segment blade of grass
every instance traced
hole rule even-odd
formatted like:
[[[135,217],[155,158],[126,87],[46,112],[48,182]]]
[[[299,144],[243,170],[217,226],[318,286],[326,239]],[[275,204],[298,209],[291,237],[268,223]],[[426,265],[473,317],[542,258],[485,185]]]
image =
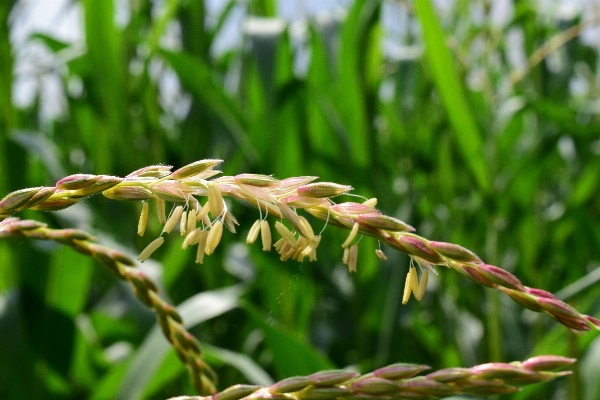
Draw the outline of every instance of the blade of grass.
[[[230,96],[226,93],[222,87],[216,84],[209,66],[204,64],[201,60],[183,52],[173,52],[162,50],[160,53],[173,69],[178,76],[183,86],[204,104],[204,106],[210,109],[220,118],[231,134],[233,139],[237,142],[248,161],[254,162],[257,156],[256,152],[252,144],[248,139],[246,131],[247,127],[247,123],[239,107]]]
[[[371,153],[371,142],[369,138],[370,127],[368,116],[364,70],[366,61],[364,57],[365,53],[370,54],[368,46],[374,44],[368,40],[372,30],[378,22],[379,1],[370,1],[358,0],[354,4],[342,29],[341,40],[341,46],[338,59],[339,77],[339,96],[343,101],[338,104],[343,108],[344,121],[350,145],[352,159],[359,166],[369,165]]]
[[[24,172],[22,170],[16,177],[11,168],[11,163],[9,159],[10,152],[8,150],[8,132],[17,126],[17,114],[12,102],[13,68],[13,51],[11,48],[8,22],[10,13],[16,1],[4,1],[0,3],[0,176],[4,177],[0,181],[0,191],[5,194],[11,189],[15,188],[10,184]]]
[[[470,112],[463,88],[453,63],[452,56],[446,45],[443,33],[432,4],[430,0],[422,0],[414,3],[418,18],[421,23],[425,45],[425,52],[431,71],[435,85],[440,94],[452,126],[455,132],[457,141],[465,162],[469,168],[480,190],[488,193],[490,189],[490,179],[483,152],[483,147],[481,137],[474,119]]]
[[[278,378],[282,379],[287,377],[301,375],[307,375],[322,370],[332,369],[335,368],[334,364],[325,356],[302,338],[290,332],[285,331],[272,320],[267,322],[262,314],[248,303],[242,303],[241,308],[246,311],[249,316],[252,320],[263,332],[269,348],[273,351],[273,362]]]
[[[92,148],[96,150],[94,165],[100,171],[114,170],[112,166],[117,159],[113,154],[115,147],[122,153],[119,162],[127,168],[133,168],[132,158],[124,153],[131,147],[127,144],[133,142],[129,136],[129,131],[124,128],[124,115],[126,108],[126,92],[125,65],[120,32],[115,25],[114,16],[114,1],[94,0],[84,0],[84,6],[86,43],[88,51],[87,57],[91,70],[91,98],[96,98],[97,102],[95,109],[99,115],[96,125],[95,138],[105,137],[109,140],[98,140]]]

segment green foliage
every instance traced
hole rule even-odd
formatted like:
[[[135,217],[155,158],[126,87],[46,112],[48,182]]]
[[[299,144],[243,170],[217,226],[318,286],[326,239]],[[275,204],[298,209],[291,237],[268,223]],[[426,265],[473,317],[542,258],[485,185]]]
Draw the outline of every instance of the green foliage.
[[[512,19],[503,25],[494,24],[483,2],[458,2],[451,13],[439,13],[428,0],[409,3],[355,0],[344,18],[309,18],[303,44],[310,55],[305,72],[298,73],[296,41],[290,24],[273,24],[277,1],[249,1],[248,10],[233,0],[212,16],[201,1],[128,2],[130,16],[124,24],[115,22],[116,5],[113,1],[87,0],[70,4],[82,10],[86,50],[42,32],[28,39],[45,47],[60,68],[35,69],[58,78],[64,98],[64,114],[43,121],[41,91],[30,106],[18,109],[11,102],[14,49],[8,39],[10,0],[0,4],[0,195],[21,188],[51,184],[70,173],[125,175],[138,168],[160,162],[178,167],[202,158],[224,158],[225,174],[247,172],[287,176],[307,175],[354,186],[356,193],[380,199],[378,208],[409,223],[428,238],[456,243],[473,250],[484,260],[513,272],[527,285],[559,293],[573,283],[597,278],[600,223],[598,114],[595,110],[598,52],[578,37],[552,52],[518,82],[512,82],[514,33],[521,34],[526,56],[584,16],[566,21],[543,17],[530,1],[515,1]],[[225,234],[218,250],[199,267],[174,234],[143,268],[163,285],[164,295],[182,309],[183,318],[206,348],[207,359],[220,376],[219,389],[241,382],[261,384],[327,367],[354,367],[364,372],[394,362],[424,363],[439,368],[521,359],[547,353],[579,358],[582,366],[573,376],[548,385],[533,385],[511,399],[571,398],[600,399],[597,379],[599,342],[597,333],[576,337],[548,317],[534,317],[504,296],[472,284],[448,269],[439,269],[421,303],[399,304],[409,259],[388,249],[388,262],[380,262],[373,253],[377,245],[369,237],[361,240],[357,273],[349,276],[341,264],[343,233],[326,228],[315,263],[281,262],[276,255],[242,243],[258,213],[235,203],[233,210],[241,225],[238,234]],[[54,244],[16,240],[0,243],[0,397],[8,399],[161,399],[193,392],[185,369],[159,334],[155,320],[126,287],[90,259]],[[25,212],[19,217],[39,219],[54,227],[88,227],[104,244],[116,243],[132,255],[140,251],[161,229],[153,214],[145,238],[136,237],[139,205],[110,202],[97,196],[61,213]],[[567,302],[595,317],[600,313],[599,285],[573,285]],[[246,12],[253,23],[245,27],[242,42],[219,54],[215,45],[236,12]],[[411,25],[404,37],[383,22],[386,15],[398,16],[402,11]],[[395,59],[382,46],[387,40],[417,49]],[[174,27],[179,28],[178,47],[163,39]],[[167,94],[168,79],[177,81],[184,93]],[[572,92],[575,79],[588,89]],[[482,21],[474,18],[476,6],[482,6]]]

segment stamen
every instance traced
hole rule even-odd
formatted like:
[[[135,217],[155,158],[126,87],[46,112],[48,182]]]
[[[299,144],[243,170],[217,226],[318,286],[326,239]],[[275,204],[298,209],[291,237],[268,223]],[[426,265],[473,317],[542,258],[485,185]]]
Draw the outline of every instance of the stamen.
[[[197,212],[196,217],[196,221],[199,222],[203,221],[204,218],[210,210],[210,203],[208,202]]]
[[[382,250],[376,248],[375,253],[379,259],[383,261],[387,261],[388,259],[388,257],[384,254]]]
[[[156,199],[156,203],[157,213],[160,225],[164,225],[166,223],[165,202],[164,200],[158,197]]]
[[[357,271],[357,258],[358,248],[357,244],[352,245],[349,250],[348,263],[348,267],[349,273],[353,273]]]
[[[218,220],[214,222],[208,234],[205,251],[206,255],[211,255],[214,251],[218,245],[221,239],[223,231],[223,226],[222,221]]]
[[[275,227],[276,229],[283,238],[289,243],[291,247],[296,247],[297,241],[293,233],[286,228],[281,222],[277,221],[276,220]]]
[[[138,225],[138,230],[137,232],[139,236],[143,236],[144,235],[147,224],[149,211],[148,210],[148,204],[147,202],[143,202],[142,209]]]
[[[195,262],[199,264],[203,264],[203,259],[204,259],[208,233],[205,229],[200,232],[197,251],[196,258]]]
[[[182,249],[186,249],[188,246],[193,245],[199,242],[200,236],[203,231],[201,228],[196,228],[188,233],[182,245]]]
[[[306,218],[302,216],[299,216],[299,224],[302,228],[302,232],[305,232],[307,236],[304,236],[308,239],[311,240],[315,237],[312,227]]]
[[[412,293],[415,294],[418,292],[419,288],[418,274],[417,273],[416,268],[415,268],[411,266],[409,269],[410,281]]]
[[[342,245],[343,248],[347,248],[356,236],[359,228],[359,224],[358,223],[354,223],[353,227],[348,237]]]
[[[371,198],[362,203],[362,204],[368,207],[374,208],[377,204],[378,201],[377,198]]]
[[[179,226],[180,234],[182,237],[186,236],[187,220],[187,214],[184,212],[182,212],[182,216],[181,217]]]
[[[284,245],[289,245],[285,239],[283,238],[280,239],[274,243],[274,247],[275,247],[278,253],[280,253]]]
[[[181,206],[177,206],[173,211],[168,220],[167,220],[163,229],[163,232],[168,233],[170,233],[180,219],[182,215],[183,211],[183,207]]]
[[[158,249],[164,242],[164,237],[160,237],[152,241],[140,254],[137,258],[142,263],[150,257],[152,253]]]
[[[211,214],[213,219],[219,217],[223,213],[224,209],[222,194],[218,184],[210,183],[208,185],[208,202],[210,205]]]
[[[253,244],[257,238],[259,233],[260,233],[261,227],[261,221],[260,219],[255,221],[250,230],[247,236],[246,241],[247,244]]]
[[[188,213],[187,218],[187,225],[186,230],[188,233],[193,231],[196,227],[196,211],[195,209],[191,209]]]
[[[263,251],[271,251],[272,241],[272,237],[270,227],[267,221],[265,220],[264,220],[260,222],[261,239],[263,247]]]
[[[428,281],[428,277],[429,271],[424,269],[421,279],[418,286],[418,290],[414,293],[415,297],[418,301],[420,301],[425,293]]]
[[[406,277],[403,295],[402,304],[407,304],[410,298],[411,292],[412,292],[411,285],[410,269],[409,272]]]

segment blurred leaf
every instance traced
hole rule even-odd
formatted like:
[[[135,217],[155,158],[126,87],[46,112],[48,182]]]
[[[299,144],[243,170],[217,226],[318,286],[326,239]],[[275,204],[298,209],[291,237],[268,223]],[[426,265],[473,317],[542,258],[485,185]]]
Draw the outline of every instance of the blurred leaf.
[[[274,381],[269,374],[247,355],[241,353],[235,352],[206,344],[203,344],[203,348],[208,359],[213,359],[218,360],[235,368],[241,372],[246,378],[250,384],[268,386],[274,383]]]
[[[75,252],[71,249],[67,247],[60,247],[53,256],[50,268],[46,293],[46,302],[51,306],[73,318],[82,311],[86,304],[88,296],[90,284],[94,267],[90,258]]]
[[[327,106],[331,102],[330,98],[333,94],[333,86],[330,61],[330,55],[326,46],[325,38],[321,36],[327,33],[322,34],[314,26],[310,26],[310,40],[311,56],[306,79],[307,85],[307,91],[306,96],[312,100],[306,101],[305,105],[307,114],[307,132],[310,142],[310,153],[333,158],[340,152],[340,148],[339,138],[335,135],[335,131],[329,122],[325,111]],[[330,106],[329,109],[334,108]]]
[[[49,173],[52,179],[58,180],[66,176],[65,169],[62,167],[60,159],[60,148],[53,142],[40,132],[31,132],[18,130],[12,135],[12,139],[30,153],[35,155],[41,158]]]
[[[161,54],[177,74],[184,88],[188,90],[208,108],[212,110],[221,120],[229,130],[232,137],[239,146],[248,160],[252,163],[256,158],[256,152],[252,145],[248,140],[246,131],[247,123],[235,101],[227,94],[221,86],[216,83],[209,66],[205,65],[201,60],[183,52],[172,52],[162,49]]]
[[[167,351],[160,365],[150,381],[145,386],[143,394],[140,398],[147,399],[155,398],[157,396],[153,396],[176,378],[186,371],[186,367],[177,356],[175,351],[171,346]]]
[[[285,32],[279,40],[276,56],[275,82],[277,91],[275,101],[277,116],[278,129],[276,142],[278,151],[270,154],[276,160],[271,165],[285,177],[293,176],[303,169],[302,165],[304,157],[301,135],[301,130],[304,125],[304,113],[302,108],[303,96],[303,84],[294,78],[294,53],[290,41],[289,33]]]
[[[106,139],[99,140],[90,148],[95,151],[95,167],[99,173],[113,170],[113,166],[117,160],[133,171],[131,157],[125,157],[129,152],[132,141],[128,130],[124,129],[124,113],[126,109],[126,73],[126,65],[123,50],[122,38],[115,24],[114,18],[115,14],[113,1],[97,0],[83,0],[85,23],[85,34],[88,53],[88,62],[91,67],[89,79],[91,80],[90,93],[95,102],[94,110],[98,118],[95,125],[95,137]],[[112,156],[115,150],[122,157],[116,158]]]
[[[369,165],[372,152],[366,95],[364,53],[371,54],[376,44],[368,40],[371,36],[371,32],[378,23],[380,1],[357,0],[351,7],[349,14],[342,28],[339,57],[337,61],[339,70],[339,95],[344,101],[335,103],[342,111],[344,125],[349,143],[353,162],[360,166]]]
[[[45,44],[50,50],[56,53],[69,47],[70,45],[69,43],[59,40],[49,35],[42,33],[35,33],[30,36],[30,40],[38,40]]]
[[[600,159],[596,158],[592,162],[588,164],[580,175],[579,179],[574,184],[574,188],[570,200],[571,205],[574,207],[580,207],[598,193],[598,183],[600,180]]]
[[[465,162],[469,167],[481,191],[487,192],[491,190],[489,172],[485,158],[481,137],[466,100],[463,87],[456,72],[451,54],[446,45],[445,39],[432,4],[430,0],[415,1],[418,18],[422,25],[426,54],[436,86],[440,93],[456,136],[457,141]]]
[[[597,337],[593,342],[586,353],[584,358],[580,362],[580,367],[583,383],[584,397],[585,399],[596,400],[600,399],[600,381],[597,379],[600,375],[600,363],[597,361],[600,360],[600,337]]]
[[[263,332],[269,348],[273,353],[273,362],[279,379],[300,375],[307,375],[322,370],[331,369],[335,368],[334,364],[318,350],[309,344],[302,338],[290,332],[285,331],[272,319],[267,320],[252,306],[248,303],[244,303],[241,308],[251,317],[253,321]]]

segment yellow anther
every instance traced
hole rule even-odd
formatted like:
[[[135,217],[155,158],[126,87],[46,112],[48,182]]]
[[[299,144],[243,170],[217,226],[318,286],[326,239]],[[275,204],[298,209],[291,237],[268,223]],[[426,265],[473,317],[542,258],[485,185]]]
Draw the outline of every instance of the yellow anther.
[[[221,221],[217,220],[212,226],[208,234],[205,251],[206,255],[211,255],[214,251],[220,242],[222,236],[223,230],[223,226]]]
[[[271,251],[272,241],[272,237],[270,227],[267,221],[265,220],[264,220],[260,223],[261,239],[263,247],[263,251]]]
[[[187,214],[184,212],[182,212],[182,213],[179,226],[180,234],[183,238],[186,234],[187,230]]]
[[[388,259],[388,257],[384,254],[382,250],[376,248],[375,253],[379,259],[383,261],[387,261]]]
[[[208,233],[206,230],[202,230],[199,237],[199,238],[197,251],[195,263],[203,264],[203,260],[205,255],[206,243],[207,243]]]
[[[359,224],[358,223],[354,223],[353,227],[348,237],[342,245],[343,249],[344,248],[350,247],[349,246],[356,236],[359,228]]]
[[[137,258],[142,263],[150,257],[152,253],[158,249],[164,242],[164,238],[163,237],[159,237],[151,242],[140,254]]]
[[[138,230],[137,232],[139,236],[143,236],[144,235],[147,224],[149,211],[148,210],[149,207],[147,202],[143,202],[142,209],[138,225]]]
[[[261,225],[262,225],[260,220],[256,220],[252,226],[247,236],[246,241],[247,244],[253,244],[257,238],[259,234],[261,229]]]
[[[176,206],[171,215],[167,221],[162,231],[169,234],[179,221],[182,215],[183,211],[183,207],[181,206]]]
[[[156,198],[156,205],[159,222],[162,225],[166,223],[165,200],[164,202],[164,200],[160,198]]]

